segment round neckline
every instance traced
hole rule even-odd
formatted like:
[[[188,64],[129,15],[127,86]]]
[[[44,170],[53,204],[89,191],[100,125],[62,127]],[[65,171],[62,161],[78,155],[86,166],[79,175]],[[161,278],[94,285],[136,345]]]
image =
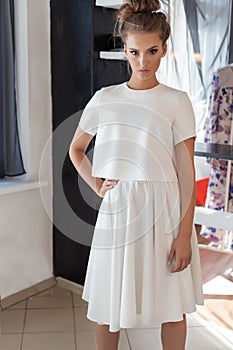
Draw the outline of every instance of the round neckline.
[[[122,84],[124,84],[127,91],[131,93],[138,93],[140,94],[150,92],[154,92],[156,90],[161,86],[163,85],[160,83],[155,86],[151,88],[145,89],[133,89],[128,86],[128,82],[127,81]]]

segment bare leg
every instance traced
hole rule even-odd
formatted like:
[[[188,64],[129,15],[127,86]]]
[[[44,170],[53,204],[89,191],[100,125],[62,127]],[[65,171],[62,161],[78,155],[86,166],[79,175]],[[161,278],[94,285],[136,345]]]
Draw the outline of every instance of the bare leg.
[[[109,326],[107,325],[102,325],[96,324],[96,334],[97,346],[98,350],[117,350],[118,348],[118,346],[120,331],[116,332],[109,332]]]
[[[182,321],[176,322],[172,322],[164,323],[162,324],[161,337],[162,342],[163,350],[184,350],[185,348],[186,336],[187,331],[186,327],[186,317],[187,316],[183,315],[184,317]]]

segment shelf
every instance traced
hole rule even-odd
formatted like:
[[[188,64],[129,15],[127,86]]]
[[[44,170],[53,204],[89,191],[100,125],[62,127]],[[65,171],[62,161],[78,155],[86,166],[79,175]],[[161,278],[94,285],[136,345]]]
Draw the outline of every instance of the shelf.
[[[101,51],[99,53],[99,57],[102,59],[121,60],[126,60],[125,56],[123,51]]]
[[[194,223],[200,225],[204,225],[221,229],[229,231],[231,231],[233,227],[233,213],[229,212],[218,211],[216,210],[203,207],[200,207],[196,206],[195,209],[194,219]],[[199,247],[206,249],[226,253],[233,253],[233,251],[229,245],[228,243],[228,248],[222,247],[218,247],[212,242],[211,241],[208,245],[200,244],[199,243]]]
[[[233,213],[230,212],[211,209],[205,207],[201,207],[195,206],[194,222],[195,224],[204,225],[211,227],[228,231],[233,231]],[[201,143],[195,142],[195,156],[203,157],[207,157],[226,160],[231,161],[233,160],[233,146],[228,144],[219,144],[205,143]],[[222,247],[218,248],[212,242],[207,245],[199,245],[200,247],[216,251],[229,253],[233,251],[230,247],[226,248]]]
[[[206,157],[214,158],[218,159],[233,160],[233,146],[228,144],[222,144],[202,143],[197,143],[196,141],[195,146],[195,156]]]
[[[196,206],[195,209],[194,222],[195,224],[204,225],[221,229],[226,230],[232,230],[233,228],[233,213],[229,212],[225,212],[207,208],[203,207],[200,207]]]
[[[96,0],[96,6],[100,6],[109,8],[118,9],[119,9],[122,4],[123,4],[123,0],[119,1],[121,0]]]
[[[202,244],[198,244],[199,248],[200,248],[208,250],[215,251],[221,253],[225,253],[232,254],[233,256],[233,250],[231,249],[229,249],[219,248],[213,245],[211,245],[211,243],[208,245]]]

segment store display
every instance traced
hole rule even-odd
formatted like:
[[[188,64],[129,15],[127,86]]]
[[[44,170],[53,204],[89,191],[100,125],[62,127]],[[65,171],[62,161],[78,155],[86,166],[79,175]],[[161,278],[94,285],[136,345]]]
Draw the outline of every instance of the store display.
[[[205,131],[205,135],[204,142],[208,143],[219,144],[232,145],[233,137],[233,64],[220,69],[213,74],[211,95],[209,100],[208,115],[206,119],[204,127]],[[233,164],[231,160],[208,158],[211,168],[210,176],[205,205],[208,208],[217,210],[233,212]],[[228,242],[233,233],[217,228],[203,226],[201,233],[203,236],[211,239],[212,244],[221,248],[230,245],[233,250],[233,242]]]

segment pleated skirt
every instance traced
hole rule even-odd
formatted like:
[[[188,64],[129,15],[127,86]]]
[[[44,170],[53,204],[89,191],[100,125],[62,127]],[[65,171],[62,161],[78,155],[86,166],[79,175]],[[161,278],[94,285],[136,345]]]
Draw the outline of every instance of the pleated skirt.
[[[158,326],[166,322],[175,322],[183,319],[183,314],[192,312],[196,310],[196,304],[203,304],[200,258],[194,225],[191,238],[192,252],[192,260],[190,264],[185,270],[175,273],[170,272],[172,265],[168,266],[168,257],[172,243],[179,231],[180,215],[180,200],[178,182],[162,182],[121,179],[114,187],[106,192],[100,206],[94,232],[85,281],[82,298],[88,302],[87,318],[100,324],[109,325],[109,331],[115,332],[123,328],[131,328],[141,326]]]

